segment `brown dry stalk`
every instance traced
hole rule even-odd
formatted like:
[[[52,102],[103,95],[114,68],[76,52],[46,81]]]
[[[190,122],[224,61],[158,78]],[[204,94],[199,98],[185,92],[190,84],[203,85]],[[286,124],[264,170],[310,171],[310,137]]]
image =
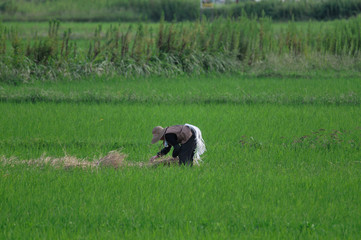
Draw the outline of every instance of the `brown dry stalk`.
[[[21,160],[15,157],[6,158],[5,156],[0,157],[0,162],[4,165],[9,165],[13,166],[20,165],[36,166],[41,167],[46,165],[51,166],[55,168],[62,168],[66,169],[79,167],[83,169],[87,168],[110,167],[117,168],[129,166],[134,167],[154,167],[162,165],[169,166],[174,164],[178,164],[178,160],[171,158],[162,158],[158,160],[151,162],[126,162],[125,159],[128,155],[115,151],[111,151],[105,156],[99,159],[94,159],[92,162],[86,159],[82,159],[72,156],[66,156],[57,158],[53,157],[42,156],[37,159]]]

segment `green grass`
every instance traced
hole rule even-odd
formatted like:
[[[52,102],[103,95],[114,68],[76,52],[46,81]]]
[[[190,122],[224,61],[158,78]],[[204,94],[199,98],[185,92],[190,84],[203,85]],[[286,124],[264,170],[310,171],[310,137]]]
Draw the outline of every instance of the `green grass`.
[[[125,22],[80,22],[62,21],[59,27],[59,35],[70,28],[73,33],[71,37],[72,39],[81,40],[89,40],[89,38],[93,37],[95,29],[100,25],[102,26],[103,30],[109,29],[111,26],[115,27],[119,27],[122,32],[125,32],[131,24],[135,29],[140,22],[123,23]],[[45,21],[35,22],[29,22],[12,21],[8,22],[2,22],[2,25],[8,29],[13,28],[17,29],[20,37],[29,40],[33,39],[36,34],[41,37],[46,37],[48,34],[49,26],[49,22]],[[331,28],[339,20],[331,20],[333,21],[300,21],[296,23],[297,27],[303,31],[306,31],[310,23],[311,22],[313,28],[317,29],[324,28]],[[276,32],[288,30],[287,29],[289,22],[278,22],[274,21],[272,25]],[[149,28],[153,28],[156,33],[159,29],[159,23],[145,22],[141,22],[144,26]],[[192,24],[189,22],[184,22],[183,25]]]
[[[110,239],[114,238],[135,239],[254,239],[360,239],[361,163],[361,123],[361,88],[359,70],[341,71],[336,67],[308,68],[295,56],[300,66],[278,62],[246,73],[224,74],[217,73],[142,77],[135,75],[127,77],[116,74],[90,74],[73,79],[69,77],[38,80],[0,83],[0,239]],[[55,169],[49,166],[4,165],[2,160],[12,158],[25,161],[43,156],[60,157],[66,155],[90,160],[97,159],[115,149],[127,154],[128,162],[145,162],[159,150],[161,145],[150,145],[152,127],[159,125],[191,123],[201,128],[207,149],[202,166],[193,168],[171,167],[148,168],[128,167],[117,169]],[[339,58],[343,62],[348,58]]]
[[[94,38],[94,30],[99,23],[66,23],[60,25],[58,37],[47,37],[48,23],[4,23],[0,29],[1,70],[0,83],[0,239],[255,239],[360,239],[361,215],[359,208],[361,197],[361,130],[360,37],[356,34],[361,17],[345,21],[297,23],[274,23],[268,19],[218,20],[213,22],[191,23],[133,24],[129,47],[137,38],[140,57],[130,52],[120,59],[120,48],[115,53],[119,58],[109,61],[115,46],[105,42],[106,28],[117,26],[123,34],[128,28],[128,24],[103,23],[103,32]],[[193,124],[201,128],[207,147],[203,165],[194,168],[173,167],[145,168],[128,166],[117,170],[107,168],[91,169],[56,169],[49,166],[36,166],[3,164],[7,159],[28,160],[49,156],[54,157],[71,156],[91,161],[99,158],[114,150],[127,154],[127,162],[145,162],[160,150],[160,144],[150,145],[152,127],[159,125],[166,126],[185,123]],[[68,56],[58,55],[63,41],[57,38],[68,28],[72,28],[71,42],[77,44],[78,52]],[[189,52],[184,55],[176,55],[180,42],[167,40],[169,36],[173,38],[186,36]],[[98,57],[86,57],[89,43],[98,42],[104,47]],[[241,61],[236,59],[236,45],[248,43],[246,58]],[[35,47],[32,55],[25,57],[26,45],[30,42]],[[150,58],[142,44],[148,39],[153,54]],[[211,49],[207,37],[216,30],[216,38]],[[230,34],[235,28],[239,39],[235,46]],[[19,29],[19,39],[11,35],[11,26]],[[46,58],[38,64],[35,55],[42,52]],[[180,67],[178,60],[184,61],[185,70]],[[154,35],[142,30],[152,28]],[[160,34],[164,41],[157,46]],[[159,33],[161,25],[165,30]],[[199,37],[194,41],[194,33]]]
[[[110,77],[92,77],[84,78],[78,81],[68,81],[60,80],[56,83],[50,82],[35,82],[16,86],[4,84],[0,85],[0,99],[5,102],[53,102],[94,103],[179,103],[242,103],[246,104],[259,103],[272,103],[284,105],[321,104],[327,105],[334,104],[351,104],[358,105],[361,101],[361,87],[358,75],[351,72],[338,72],[334,71],[326,72],[315,71],[310,73],[308,77],[293,75],[282,77],[259,77],[248,74],[241,75],[233,74],[224,75],[220,74],[210,74],[191,77],[186,75],[166,78],[162,77],[138,77],[128,78],[116,76]]]
[[[110,26],[117,27],[123,32],[125,32],[131,24],[135,29],[138,23],[137,22],[129,23],[118,22],[61,22],[59,29],[59,35],[66,31],[70,28],[72,32],[71,38],[75,40],[86,40],[87,42],[94,37],[94,31],[100,24],[104,30],[109,29]],[[35,22],[18,22],[4,22],[1,24],[9,29],[13,28],[17,29],[21,38],[28,40],[32,40],[36,35],[43,38],[48,36],[49,22],[45,21]],[[154,23],[144,22],[143,24],[148,27],[152,27],[153,29],[158,30],[159,23]]]
[[[254,154],[253,158],[245,158],[233,162],[210,165],[199,168],[188,169],[176,168],[140,169],[104,170],[97,172],[77,170],[67,171],[48,169],[19,169],[10,168],[2,169],[0,186],[2,192],[1,213],[2,228],[1,237],[11,239],[21,238],[25,235],[30,238],[54,238],[65,239],[72,238],[181,239],[193,239],[197,238],[216,239],[262,238],[271,239],[312,239],[349,238],[354,239],[359,237],[360,215],[358,210],[360,195],[359,177],[360,171],[358,164],[350,164],[346,166],[325,163],[320,167],[314,165],[301,156],[295,159],[303,164],[291,164],[291,160],[274,162],[268,158],[266,154]]]
[[[320,129],[326,129],[325,146],[320,142],[315,142],[316,152],[320,151],[328,154],[329,148],[342,155],[343,150],[350,150],[358,156],[359,147],[352,149],[353,145],[352,140],[358,146],[360,132],[357,117],[360,113],[359,106],[288,106],[260,105],[253,106],[243,105],[222,105],[218,104],[204,105],[182,105],[172,104],[169,110],[166,103],[154,106],[146,104],[117,105],[95,104],[55,104],[51,103],[25,104],[1,104],[2,111],[7,118],[1,118],[2,126],[1,152],[7,156],[17,156],[23,159],[35,158],[39,157],[44,153],[51,156],[59,156],[68,155],[91,159],[96,156],[103,155],[112,150],[122,148],[125,153],[129,154],[129,161],[146,161],[150,156],[158,151],[158,146],[150,146],[151,128],[160,124],[164,126],[168,125],[188,122],[196,124],[203,129],[209,148],[210,162],[216,163],[228,160],[228,155],[232,160],[242,156],[244,150],[263,149],[271,151],[278,149],[290,151],[306,148],[306,152],[310,151],[313,142],[295,143],[301,136],[310,135]],[[331,136],[332,130],[338,130],[342,132],[340,136],[344,142],[334,142]],[[246,136],[246,148],[242,147],[243,136]],[[210,131],[217,126],[217,132]],[[213,120],[207,123],[207,119]],[[12,119],[11,124],[8,119]]]

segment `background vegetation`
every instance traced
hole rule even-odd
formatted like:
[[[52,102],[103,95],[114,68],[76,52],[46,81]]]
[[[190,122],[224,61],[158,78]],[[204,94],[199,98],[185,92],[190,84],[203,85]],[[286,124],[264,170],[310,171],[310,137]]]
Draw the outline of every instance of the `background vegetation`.
[[[361,0],[304,0],[296,1],[288,0],[284,1],[274,0],[264,0],[256,2],[247,1],[240,4],[228,5],[223,8],[217,8],[214,13],[207,12],[215,16],[231,16],[236,17],[242,15],[242,11],[244,11],[250,16],[262,16],[263,11],[266,16],[270,17],[274,20],[281,21],[285,21],[293,19],[298,21],[313,20],[328,20],[346,18],[357,15],[361,12]]]
[[[312,19],[319,20],[328,20],[338,18],[346,18],[357,15],[361,10],[361,0],[329,0],[325,1],[315,0],[288,1],[270,0],[264,0],[259,2],[247,1],[242,1],[238,4],[229,4],[217,7],[214,11],[207,10],[200,12],[200,2],[196,0],[111,0],[104,1],[96,0],[89,1],[81,0],[76,1],[66,0],[50,1],[52,0],[34,0],[30,1],[24,0],[2,0],[0,3],[0,12],[2,20],[21,21],[44,21],[55,18],[64,21],[135,21],[144,20],[159,21],[163,11],[165,14],[165,20],[170,21],[176,19],[180,21],[190,20],[191,21],[197,20],[203,14],[209,17],[222,16],[226,17],[228,16],[239,17],[243,10],[250,16],[261,16],[264,10],[266,16],[272,17],[273,20],[306,20]]]
[[[94,32],[74,32],[69,28],[63,28],[63,32],[59,33],[60,25],[59,21],[50,21],[46,32],[38,32],[35,27],[31,33],[27,30],[18,30],[10,24],[0,25],[0,81],[14,84],[40,79],[44,80],[77,79],[91,74],[104,75],[153,75],[200,74],[208,72],[242,72],[272,76],[279,75],[303,75],[326,69],[334,71],[348,70],[350,75],[359,74],[360,66],[361,32],[360,34],[361,17],[316,24],[312,22],[301,24],[291,21],[287,24],[280,25],[274,23],[268,17],[250,18],[245,15],[239,19],[219,19],[212,21],[205,20],[190,23],[167,23],[162,21],[158,24],[150,24],[110,25],[105,29],[100,25],[96,27]]]

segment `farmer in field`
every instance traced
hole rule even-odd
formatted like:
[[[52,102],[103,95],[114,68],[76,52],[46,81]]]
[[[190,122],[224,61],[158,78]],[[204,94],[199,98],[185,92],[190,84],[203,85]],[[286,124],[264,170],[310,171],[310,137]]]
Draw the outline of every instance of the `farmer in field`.
[[[173,158],[179,157],[179,165],[185,165],[192,166],[194,159],[196,164],[199,164],[198,161],[201,161],[200,156],[206,151],[205,144],[200,130],[198,127],[188,124],[183,125],[177,125],[164,128],[160,126],[155,127],[152,131],[153,137],[151,143],[153,144],[161,140],[163,141],[164,147],[157,155],[152,157],[150,160],[152,162],[156,159],[166,155],[170,150],[172,146],[174,149],[172,155]]]

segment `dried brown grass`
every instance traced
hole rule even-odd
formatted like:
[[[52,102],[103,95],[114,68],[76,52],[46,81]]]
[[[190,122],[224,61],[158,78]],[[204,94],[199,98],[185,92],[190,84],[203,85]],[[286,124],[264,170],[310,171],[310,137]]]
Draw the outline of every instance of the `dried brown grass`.
[[[148,163],[150,167],[151,166],[155,166],[153,167],[160,166],[166,166],[177,165],[179,164],[179,160],[178,158],[168,157],[165,157],[158,159]]]
[[[126,155],[118,152],[119,151],[111,151],[104,157],[99,160],[97,164],[102,167],[109,167],[118,168],[127,165],[125,161]]]
[[[79,158],[72,156],[66,156],[57,158],[55,157],[42,156],[37,159],[21,160],[15,157],[6,158],[5,156],[0,157],[0,162],[4,165],[16,166],[17,165],[23,165],[40,167],[49,166],[56,168],[62,168],[66,169],[75,168],[99,168],[104,167],[117,169],[119,168],[128,166],[133,167],[147,167],[168,166],[178,164],[178,159],[167,157],[156,160],[152,162],[128,162],[124,159],[126,159],[127,155],[116,151],[111,151],[105,156],[99,159],[95,159],[91,161],[84,159]]]

